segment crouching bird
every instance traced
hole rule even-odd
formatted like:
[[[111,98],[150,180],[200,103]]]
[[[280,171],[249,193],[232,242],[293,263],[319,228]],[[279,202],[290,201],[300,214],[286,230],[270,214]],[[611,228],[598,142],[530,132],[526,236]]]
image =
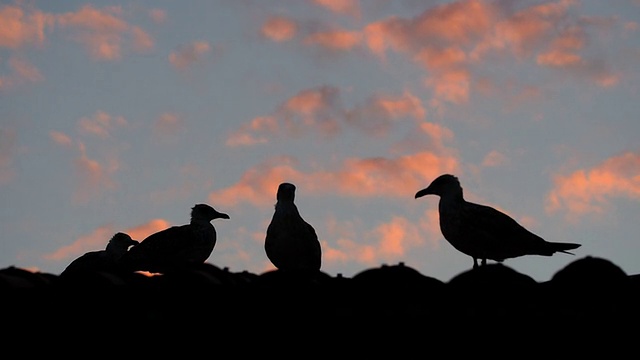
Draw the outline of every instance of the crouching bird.
[[[197,204],[192,208],[190,224],[173,226],[150,235],[144,239],[137,245],[132,247],[122,258],[122,266],[130,271],[147,271],[153,273],[162,273],[204,263],[212,253],[217,241],[217,235],[216,230],[211,221],[218,218],[229,219],[229,215],[218,211],[206,204]]]
[[[87,252],[73,260],[61,273],[60,276],[66,276],[80,274],[85,274],[89,272],[96,272],[100,271],[109,272],[117,272],[121,270],[120,267],[122,257],[126,254],[129,247],[139,244],[139,242],[133,239],[127,234],[122,232],[118,232],[107,242],[106,249]]]
[[[321,267],[321,246],[314,228],[302,218],[294,201],[296,188],[294,184],[284,182],[280,184],[277,190],[275,210],[266,232],[264,247],[267,257],[278,270],[307,271],[318,271]]]
[[[549,242],[526,229],[509,216],[491,207],[465,201],[463,194],[463,190],[457,177],[449,174],[444,174],[435,179],[428,187],[418,191],[415,195],[415,199],[428,195],[436,195],[440,197],[438,208],[440,228],[445,239],[457,250],[473,258],[473,268],[477,267],[480,259],[482,266],[486,264],[487,259],[502,262],[506,259],[529,255],[550,256],[557,252],[571,254],[568,250],[578,248],[581,244],[558,242]]]

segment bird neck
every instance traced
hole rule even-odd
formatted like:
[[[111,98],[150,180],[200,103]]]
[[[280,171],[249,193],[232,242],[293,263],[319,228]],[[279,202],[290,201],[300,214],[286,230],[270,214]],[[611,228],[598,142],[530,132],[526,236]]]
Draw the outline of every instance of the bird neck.
[[[458,191],[445,193],[440,196],[440,201],[441,203],[450,204],[459,204],[464,202],[465,201],[463,195],[462,188]]]
[[[204,226],[211,225],[210,220],[204,219],[206,218],[192,217],[190,223],[192,225]]]
[[[293,212],[298,213],[297,206],[291,201],[278,201],[275,206],[275,210],[279,212],[286,212],[288,213]]]
[[[128,247],[124,247],[124,246],[112,243],[108,243],[105,249],[107,253],[108,253],[114,256],[118,257],[122,255],[127,252]]]

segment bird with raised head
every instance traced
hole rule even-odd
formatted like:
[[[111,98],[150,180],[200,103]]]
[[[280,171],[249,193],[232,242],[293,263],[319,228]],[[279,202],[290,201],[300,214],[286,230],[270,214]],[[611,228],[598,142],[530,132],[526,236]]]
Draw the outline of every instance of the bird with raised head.
[[[478,267],[478,260],[485,266],[487,259],[502,262],[506,259],[529,255],[551,256],[557,252],[571,254],[568,250],[578,248],[581,244],[560,242],[550,242],[531,232],[525,228],[508,215],[491,207],[466,201],[463,196],[463,190],[457,177],[450,174],[443,174],[432,181],[428,187],[418,191],[415,195],[416,199],[428,195],[436,195],[440,197],[438,208],[440,229],[445,239],[457,250],[473,258],[473,267]]]
[[[267,257],[278,270],[309,270],[313,271],[321,269],[321,246],[314,228],[302,218],[294,201],[295,197],[296,185],[285,182],[278,186],[276,197],[275,211],[266,232],[264,247]]]
[[[61,272],[60,276],[67,276],[73,274],[78,274],[96,271],[103,271],[110,272],[119,271],[121,258],[125,255],[130,247],[140,243],[133,239],[127,234],[122,232],[118,232],[107,242],[106,249],[87,252],[76,258]]]
[[[219,212],[209,205],[205,204],[196,204],[191,211],[191,218],[189,224],[173,226],[149,235],[137,245],[132,247],[122,258],[123,267],[131,271],[147,271],[153,273],[162,273],[204,263],[210,256],[217,242],[217,232],[211,221],[219,218],[226,219],[230,218],[228,214]]]

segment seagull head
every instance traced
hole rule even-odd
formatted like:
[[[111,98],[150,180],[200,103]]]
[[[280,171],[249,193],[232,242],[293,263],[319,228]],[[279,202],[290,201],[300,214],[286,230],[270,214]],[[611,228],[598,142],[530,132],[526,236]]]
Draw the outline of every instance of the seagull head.
[[[421,190],[416,193],[415,196],[416,199],[422,197],[426,195],[451,196],[451,195],[458,196],[462,197],[462,188],[458,179],[456,176],[449,174],[444,174],[432,181],[432,183],[428,187]]]
[[[201,219],[209,221],[219,218],[228,219],[230,218],[228,214],[219,212],[209,205],[205,204],[197,204],[192,208],[191,217],[193,219]]]
[[[278,188],[277,195],[277,201],[288,201],[293,202],[295,197],[295,193],[296,187],[294,184],[285,182],[286,183],[281,183]]]
[[[127,249],[131,246],[139,244],[139,241],[135,240],[134,240],[127,234],[122,232],[118,232],[110,239],[107,245],[107,247],[115,247],[123,249]]]

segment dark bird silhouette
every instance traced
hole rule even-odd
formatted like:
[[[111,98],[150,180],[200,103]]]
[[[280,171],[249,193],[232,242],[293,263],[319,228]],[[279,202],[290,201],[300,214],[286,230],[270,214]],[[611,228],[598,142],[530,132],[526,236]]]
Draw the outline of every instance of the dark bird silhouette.
[[[549,242],[534,234],[526,229],[509,216],[491,207],[468,202],[463,197],[463,190],[457,177],[449,174],[444,174],[435,179],[428,187],[419,191],[415,195],[415,199],[428,195],[436,195],[440,197],[438,209],[440,228],[445,239],[457,250],[472,257],[474,262],[473,267],[478,267],[478,258],[484,266],[488,259],[501,262],[507,259],[527,255],[535,255],[550,256],[557,252],[571,254],[568,250],[578,248],[581,244],[556,242]]]
[[[101,271],[110,272],[116,272],[120,270],[120,262],[123,255],[127,253],[129,247],[139,244],[139,242],[132,239],[127,233],[118,232],[108,242],[105,249],[101,250],[88,252],[70,262],[60,275],[65,276],[72,274],[76,274]]]
[[[217,235],[216,230],[211,221],[218,218],[229,219],[229,215],[218,211],[206,204],[197,204],[192,208],[190,224],[173,226],[150,235],[128,251],[122,260],[123,266],[130,271],[146,271],[154,273],[164,273],[194,265],[199,265],[205,262],[211,254],[217,242]]]
[[[272,219],[267,229],[264,247],[268,258],[278,270],[305,270],[315,271],[321,269],[321,246],[314,228],[302,218],[294,201],[296,188],[294,184],[288,183],[280,183],[277,192],[277,201]]]

